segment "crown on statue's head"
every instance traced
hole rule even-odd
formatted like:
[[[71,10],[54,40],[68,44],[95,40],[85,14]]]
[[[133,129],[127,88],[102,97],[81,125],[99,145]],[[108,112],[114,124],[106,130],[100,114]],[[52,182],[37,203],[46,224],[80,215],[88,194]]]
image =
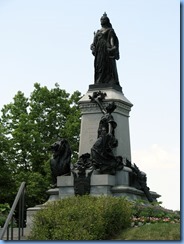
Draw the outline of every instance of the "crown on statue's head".
[[[107,18],[107,15],[105,11],[102,17],[104,18]]]
[[[102,21],[103,21],[103,26],[104,24],[107,25],[108,27],[112,27],[112,26],[110,22],[110,19],[108,17],[106,12],[104,12],[103,16],[99,19]],[[100,23],[102,24],[102,22]]]
[[[109,19],[106,12],[105,11],[101,18],[102,19],[108,19],[109,21]]]

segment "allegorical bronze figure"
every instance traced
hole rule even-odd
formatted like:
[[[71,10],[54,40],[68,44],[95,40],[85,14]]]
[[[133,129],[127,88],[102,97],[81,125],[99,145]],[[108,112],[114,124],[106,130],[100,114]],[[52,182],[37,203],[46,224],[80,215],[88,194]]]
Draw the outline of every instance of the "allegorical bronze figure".
[[[71,151],[70,146],[67,140],[62,138],[58,139],[54,144],[51,145],[49,149],[53,151],[53,156],[50,161],[51,172],[52,180],[52,188],[56,187],[57,185],[57,176],[66,175],[70,175],[71,169],[70,171],[71,157]]]
[[[104,13],[100,20],[102,28],[95,33],[94,31],[94,39],[92,44],[91,45],[92,54],[95,56],[94,65],[94,82],[95,84],[104,83],[114,84],[119,85],[118,73],[117,72],[116,62],[119,58],[119,42],[114,30],[106,13]]]
[[[89,96],[92,102],[96,102],[98,105],[103,114],[99,123],[98,133],[98,137],[96,141],[91,149],[91,157],[94,168],[98,170],[100,174],[108,174],[115,175],[117,170],[122,170],[124,165],[123,164],[122,157],[120,156],[115,156],[113,150],[115,148],[118,146],[118,141],[115,137],[115,132],[114,132],[117,125],[111,113],[116,109],[116,106],[114,102],[110,103],[109,105],[104,108],[103,104],[103,99],[105,98],[106,94],[100,91],[98,92],[94,92],[92,96]]]

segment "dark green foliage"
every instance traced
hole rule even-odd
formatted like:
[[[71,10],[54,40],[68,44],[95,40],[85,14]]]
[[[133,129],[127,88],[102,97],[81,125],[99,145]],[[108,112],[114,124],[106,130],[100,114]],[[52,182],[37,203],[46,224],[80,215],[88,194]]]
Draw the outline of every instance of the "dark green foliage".
[[[7,203],[11,204],[13,202],[14,198],[13,196],[15,193],[14,191],[15,181],[13,177],[12,172],[10,168],[6,158],[4,154],[2,153],[1,152],[9,151],[8,142],[3,134],[3,126],[0,124],[0,203]],[[8,187],[8,191],[7,189]]]
[[[80,112],[77,103],[81,96],[80,92],[76,91],[71,95],[64,90],[61,89],[57,83],[53,89],[49,89],[46,87],[41,87],[40,84],[36,83],[34,89],[29,98],[28,98],[20,91],[13,97],[13,102],[4,106],[1,111],[2,113],[0,120],[0,191],[0,198],[1,203],[8,202],[11,206],[21,182],[25,181],[27,185],[27,207],[34,206],[45,201],[47,197],[45,193],[51,182],[50,177],[50,168],[49,161],[51,157],[51,152],[48,150],[49,146],[57,140],[59,136],[68,140],[72,150],[72,159],[75,163],[78,157],[79,132],[80,128]]]
[[[27,208],[31,206],[35,206],[35,202],[37,204],[41,204],[46,201],[46,200],[48,196],[46,193],[46,191],[48,187],[48,182],[47,178],[44,178],[42,174],[38,172],[28,171],[25,172],[21,171],[16,176],[17,183],[25,181],[26,183],[26,193],[25,198],[26,208]]]
[[[136,202],[134,205],[134,207],[133,216],[138,218],[141,217],[146,217],[151,218],[151,217],[164,219],[169,218],[170,220],[171,221],[176,219],[180,220],[180,213],[177,211],[170,210],[163,207],[158,204],[160,203],[153,203],[147,204]]]
[[[48,207],[38,212],[35,218],[31,236],[30,236],[29,240],[106,240],[113,235],[121,230],[130,226],[132,213],[131,204],[125,198],[105,196],[97,197],[89,196],[85,196],[71,197],[51,203]]]
[[[3,227],[5,222],[10,210],[10,207],[8,203],[4,203],[6,204],[0,204],[0,227],[2,228]]]

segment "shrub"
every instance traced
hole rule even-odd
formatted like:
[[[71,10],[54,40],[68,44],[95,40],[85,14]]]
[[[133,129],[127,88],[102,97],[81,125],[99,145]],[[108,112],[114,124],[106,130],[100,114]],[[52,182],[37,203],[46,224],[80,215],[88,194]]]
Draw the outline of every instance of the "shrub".
[[[5,223],[5,222],[10,210],[10,207],[8,203],[4,203],[6,204],[0,204],[0,227],[3,227]]]
[[[56,201],[50,204],[45,208],[41,210],[35,215],[34,222],[31,234],[28,240],[103,240],[107,239],[119,231],[130,226],[131,222],[132,211],[131,204],[124,198],[118,197],[104,196],[98,197],[90,196],[84,195],[86,196],[68,197],[68,198]]]
[[[142,225],[148,223],[158,223],[156,222],[166,223],[170,222],[171,223],[180,223],[180,212],[167,209],[166,209],[159,205],[159,203],[146,203],[137,201],[137,202],[134,203],[133,212],[132,222],[132,226]]]

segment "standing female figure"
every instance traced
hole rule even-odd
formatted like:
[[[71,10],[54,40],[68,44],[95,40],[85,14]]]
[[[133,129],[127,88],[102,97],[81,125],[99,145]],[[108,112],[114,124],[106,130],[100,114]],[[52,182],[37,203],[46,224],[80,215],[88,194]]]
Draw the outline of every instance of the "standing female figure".
[[[104,83],[114,84],[119,85],[118,73],[117,72],[116,62],[119,58],[119,42],[114,30],[106,13],[104,13],[100,20],[101,20],[101,24],[102,28],[95,33],[94,34],[94,40],[91,46],[92,53],[95,57],[94,63],[95,73],[94,82],[95,84]]]

